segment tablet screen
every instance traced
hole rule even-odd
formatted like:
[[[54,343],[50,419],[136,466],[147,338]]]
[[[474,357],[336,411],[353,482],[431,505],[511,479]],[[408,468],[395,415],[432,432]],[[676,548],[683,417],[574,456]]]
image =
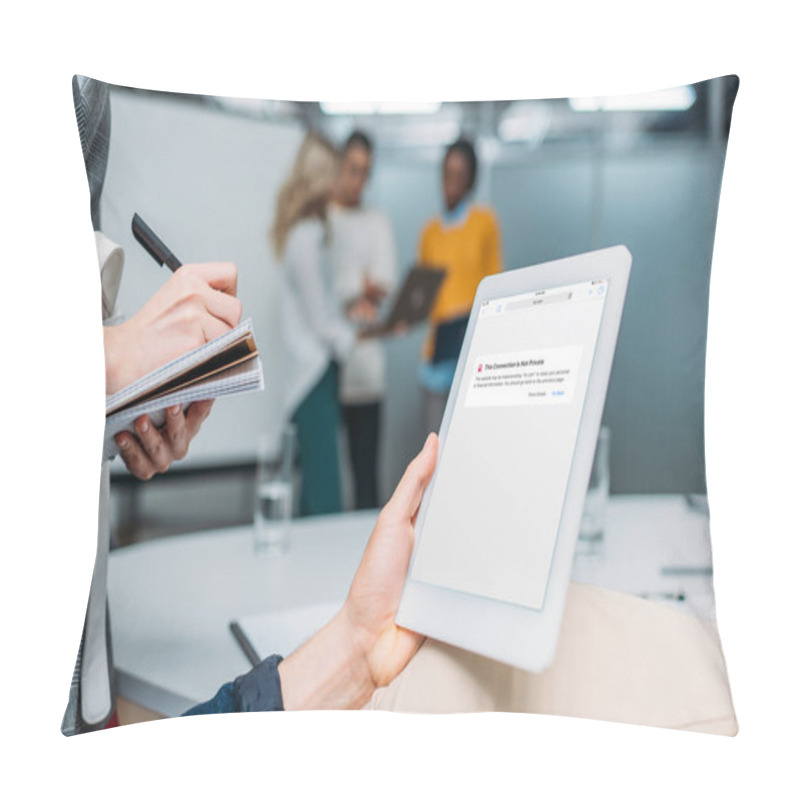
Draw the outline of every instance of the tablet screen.
[[[479,310],[428,507],[421,526],[411,579],[535,609],[542,609],[607,290],[604,279],[485,301]]]

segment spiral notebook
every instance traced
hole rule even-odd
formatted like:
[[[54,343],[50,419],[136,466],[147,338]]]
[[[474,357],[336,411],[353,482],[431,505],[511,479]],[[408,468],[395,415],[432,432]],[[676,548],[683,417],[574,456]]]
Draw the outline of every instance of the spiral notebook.
[[[123,431],[132,431],[135,419],[146,413],[157,428],[164,424],[166,410],[169,406],[264,389],[262,366],[253,331],[252,319],[247,319],[228,332],[164,365],[106,399],[106,420],[103,449],[103,460],[110,458],[120,452],[113,437]]]

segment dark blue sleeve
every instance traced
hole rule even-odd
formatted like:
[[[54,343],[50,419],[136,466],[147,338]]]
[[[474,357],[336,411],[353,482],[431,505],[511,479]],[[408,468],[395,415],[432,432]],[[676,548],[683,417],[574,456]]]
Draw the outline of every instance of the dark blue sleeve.
[[[282,659],[280,655],[272,655],[244,675],[238,677],[232,682],[224,684],[218,691],[214,697],[189,709],[182,716],[219,713],[228,713],[258,711],[283,711],[283,704],[278,666]]]
[[[186,716],[206,714],[232,713],[239,711],[239,707],[233,681],[223,685],[212,699],[199,704],[186,711],[182,716]]]

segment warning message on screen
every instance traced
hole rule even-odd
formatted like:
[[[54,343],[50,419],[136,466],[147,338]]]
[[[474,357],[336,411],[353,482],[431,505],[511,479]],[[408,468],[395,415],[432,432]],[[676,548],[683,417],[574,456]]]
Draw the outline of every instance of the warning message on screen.
[[[573,398],[575,382],[583,348],[580,344],[546,349],[484,355],[475,359],[472,364],[469,387],[465,402],[466,407],[499,407],[569,403]]]

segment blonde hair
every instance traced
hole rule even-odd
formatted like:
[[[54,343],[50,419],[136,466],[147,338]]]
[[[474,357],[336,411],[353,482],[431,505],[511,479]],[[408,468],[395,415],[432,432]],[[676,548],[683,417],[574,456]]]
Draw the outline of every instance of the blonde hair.
[[[290,230],[299,221],[313,216],[325,220],[325,208],[335,180],[338,163],[338,151],[325,137],[316,132],[309,132],[301,144],[290,173],[279,192],[274,222],[270,232],[277,257],[282,257]]]

